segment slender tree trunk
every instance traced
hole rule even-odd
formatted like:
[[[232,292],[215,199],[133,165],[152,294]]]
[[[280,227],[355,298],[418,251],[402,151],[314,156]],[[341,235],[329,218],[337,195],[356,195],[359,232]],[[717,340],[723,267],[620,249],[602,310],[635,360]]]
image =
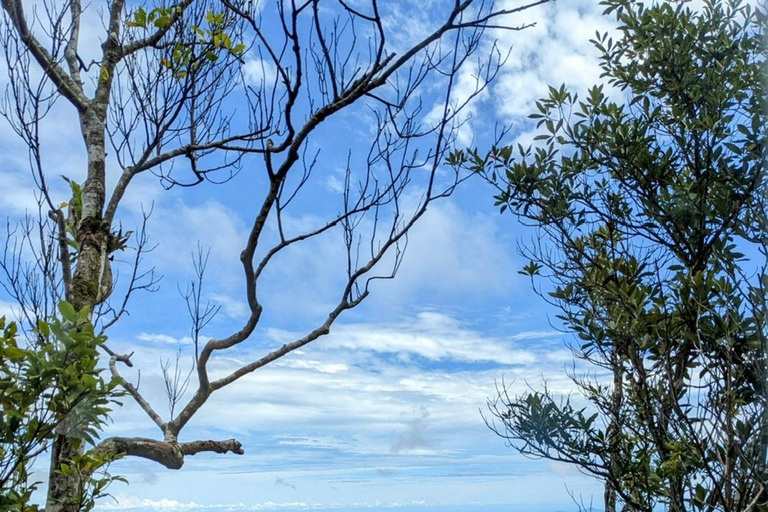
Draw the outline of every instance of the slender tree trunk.
[[[761,485],[758,503],[764,505],[768,505],[768,384],[765,385],[762,407],[762,414],[760,419],[759,434],[757,453],[756,469],[755,473],[761,481],[757,482]],[[762,372],[764,382],[768,383],[768,370],[767,366],[768,360],[768,347],[764,346],[762,350],[763,359],[762,362]]]
[[[100,111],[93,107],[80,114],[80,121],[88,157],[88,174],[82,189],[82,210],[81,217],[73,228],[79,248],[77,265],[73,274],[70,294],[66,299],[78,310],[87,307],[91,308],[106,299],[111,290],[111,274],[109,258],[109,247],[110,227],[103,222],[103,212],[105,201],[105,128],[106,108]],[[62,464],[71,464],[73,457],[83,454],[84,445],[75,432],[60,432],[54,441],[52,449],[46,512],[79,512],[83,485],[82,479],[90,475],[63,475],[58,471]]]
[[[616,492],[613,486],[610,482],[606,481],[604,485],[604,508],[605,512],[616,512]]]
[[[623,384],[624,374],[621,367],[619,354],[615,350],[611,353],[613,368],[613,389],[611,403],[611,416],[606,435],[609,445],[610,468],[614,481],[621,478],[620,462],[618,459],[618,440],[615,438],[620,435],[622,425],[620,422],[620,410],[623,398]],[[617,494],[612,481],[606,481],[604,485],[604,500],[605,512],[616,512]]]

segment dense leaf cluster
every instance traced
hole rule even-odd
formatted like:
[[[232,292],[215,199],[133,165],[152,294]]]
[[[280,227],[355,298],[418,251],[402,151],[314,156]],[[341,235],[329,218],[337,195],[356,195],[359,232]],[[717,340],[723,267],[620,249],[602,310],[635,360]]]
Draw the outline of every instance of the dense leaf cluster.
[[[18,332],[16,324],[0,318],[0,428],[0,510],[27,512],[37,511],[37,506],[30,504],[31,495],[38,485],[31,474],[31,465],[36,456],[49,448],[55,435],[65,435],[79,444],[94,444],[115,400],[117,382],[104,377],[96,364],[98,347],[107,339],[96,334],[87,309],[76,311],[71,304],[62,301],[59,306],[60,317],[38,322],[37,329],[27,337]],[[84,454],[56,469],[64,474],[82,475],[80,496],[75,497],[81,510],[91,509],[95,499],[103,495],[109,483],[120,478],[109,476],[105,467],[116,458],[115,454],[88,455]]]

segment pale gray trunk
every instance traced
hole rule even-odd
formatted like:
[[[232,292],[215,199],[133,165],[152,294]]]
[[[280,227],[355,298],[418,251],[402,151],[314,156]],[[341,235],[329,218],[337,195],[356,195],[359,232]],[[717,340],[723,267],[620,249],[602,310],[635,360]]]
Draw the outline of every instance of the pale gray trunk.
[[[99,110],[97,105],[80,114],[81,125],[88,156],[88,172],[82,195],[82,216],[74,230],[79,247],[79,257],[72,279],[68,300],[78,310],[93,306],[106,299],[111,289],[111,272],[109,268],[109,226],[102,220],[105,200],[105,108]],[[69,432],[58,435],[53,443],[46,508],[46,512],[80,512],[84,479],[90,475],[77,475],[65,476],[57,472],[61,465],[71,463],[73,457],[83,453],[83,443]]]

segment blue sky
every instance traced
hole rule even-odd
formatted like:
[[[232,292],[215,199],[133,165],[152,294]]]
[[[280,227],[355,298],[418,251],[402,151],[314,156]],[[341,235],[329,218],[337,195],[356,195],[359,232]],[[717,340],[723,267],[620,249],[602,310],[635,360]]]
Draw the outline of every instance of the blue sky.
[[[565,343],[569,338],[551,327],[554,314],[530,289],[529,283],[516,273],[524,263],[516,254],[516,243],[534,235],[493,207],[492,190],[478,181],[469,181],[451,198],[435,204],[411,234],[404,262],[396,279],[375,283],[371,298],[337,322],[330,335],[246,377],[215,395],[182,433],[182,440],[238,438],[246,449],[244,456],[203,454],[188,458],[182,471],[170,471],[144,460],[128,459],[115,464],[112,472],[126,476],[131,485],[116,484],[99,509],[141,511],[304,510],[308,509],[551,512],[576,509],[571,496],[600,505],[601,486],[567,466],[522,458],[486,429],[480,412],[502,377],[517,392],[546,380],[551,390],[565,394],[575,389],[563,370],[572,360]],[[181,351],[183,365],[191,359],[187,314],[176,288],[192,278],[191,252],[198,240],[211,251],[204,295],[223,308],[204,334],[215,337],[231,331],[245,316],[238,259],[253,212],[251,189],[259,184],[258,175],[246,171],[229,183],[165,191],[153,176],[142,176],[127,194],[121,218],[126,229],[133,229],[142,207],[155,206],[148,228],[156,248],[144,262],[163,276],[161,291],[134,297],[130,314],[109,332],[111,348],[119,352],[135,351],[134,364],[141,369],[141,392],[167,417],[159,361]],[[525,118],[549,84],[567,83],[580,92],[599,80],[596,55],[588,41],[597,32],[612,29],[593,0],[562,0],[525,13],[514,22],[537,22],[533,29],[495,34],[502,48],[514,47],[502,74],[473,105],[458,141],[487,149],[497,124],[513,125],[507,141],[531,142],[534,130]],[[340,246],[331,236],[292,251],[278,261],[266,284],[264,325],[248,342],[213,362],[212,372],[224,372],[301,335],[327,313],[329,304],[338,296]],[[323,213],[338,207],[340,170],[350,146],[364,134],[365,113],[362,108],[344,116],[311,143],[323,148],[321,165],[300,206],[288,220],[297,228],[310,225]],[[0,126],[0,211],[15,219],[36,208],[25,159],[9,127]],[[84,157],[73,112],[61,101],[50,114],[44,135],[51,175],[82,176]],[[158,437],[158,430],[136,405],[126,398],[105,435]],[[411,15],[419,3],[402,1],[390,4],[402,25],[404,39],[430,20]],[[256,55],[245,56],[251,80],[260,80]],[[0,314],[12,314],[13,305],[0,295]],[[471,69],[463,77],[457,95],[472,82]],[[64,182],[54,184],[62,201],[68,200]],[[130,267],[118,257],[114,268],[127,272]],[[137,371],[124,376],[137,382]]]

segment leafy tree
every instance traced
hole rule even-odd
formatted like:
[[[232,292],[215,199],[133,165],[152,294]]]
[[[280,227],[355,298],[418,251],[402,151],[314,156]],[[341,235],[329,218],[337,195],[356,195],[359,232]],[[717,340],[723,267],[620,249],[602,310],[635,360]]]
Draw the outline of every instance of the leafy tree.
[[[5,317],[0,317],[0,407],[4,413],[0,417],[0,509],[11,512],[32,512],[39,509],[30,502],[32,493],[40,484],[30,481],[30,465],[35,458],[49,448],[56,435],[65,434],[77,443],[96,444],[99,431],[104,424],[114,400],[117,381],[104,379],[95,364],[98,347],[106,341],[105,336],[98,336],[89,320],[89,310],[75,311],[70,304],[63,302],[59,305],[61,317],[39,322],[28,344],[19,344],[20,334],[15,323],[6,324]],[[103,453],[94,455],[83,455],[57,469],[63,473],[88,475],[80,479],[82,485],[74,499],[81,510],[90,510],[112,481],[121,479],[107,473],[108,464],[116,459],[116,454]]]
[[[113,376],[158,428],[159,438],[109,438],[85,453],[81,442],[59,433],[54,440],[47,508],[48,512],[75,512],[83,476],[63,470],[82,456],[115,453],[143,457],[178,470],[187,456],[202,452],[244,453],[236,439],[179,442],[179,434],[216,391],[328,333],[338,316],[366,300],[374,280],[393,277],[400,263],[407,234],[433,201],[449,195],[466,176],[440,169],[456,139],[464,107],[495,77],[505,57],[484,35],[487,28],[525,28],[511,24],[510,17],[548,0],[533,0],[508,8],[477,0],[465,0],[424,7],[439,20],[419,34],[401,34],[388,17],[398,8],[392,2],[207,0],[161,0],[141,3],[113,0],[101,2],[49,1],[31,10],[24,0],[2,0],[1,39],[9,85],[1,111],[29,150],[31,180],[38,189],[39,215],[35,222],[20,225],[21,243],[8,238],[0,267],[6,291],[19,303],[23,319],[32,328],[51,317],[51,309],[63,298],[77,310],[89,310],[98,335],[124,317],[134,292],[157,288],[153,272],[138,267],[147,249],[146,221],[133,234],[120,229],[123,198],[139,176],[154,173],[165,188],[231,180],[244,167],[259,184],[253,191],[254,214],[241,257],[247,319],[234,329],[203,342],[200,333],[216,310],[205,306],[199,287],[206,259],[199,253],[196,284],[186,293],[194,338],[194,377],[188,397],[178,372],[167,372],[171,416],[158,413],[153,397],[145,397],[120,371],[132,358],[99,344]],[[326,317],[302,336],[221,376],[210,376],[208,362],[239,347],[260,330],[264,305],[260,285],[279,257],[296,246],[322,236],[342,243],[347,257],[338,264],[345,278]],[[86,163],[81,176],[65,178],[70,186],[65,197],[57,189],[59,170],[46,167],[47,149],[43,140],[52,104],[64,101],[78,117]],[[338,204],[334,213],[304,232],[285,222],[285,216],[302,208],[302,188],[314,178],[318,167],[346,167],[343,194],[311,201]],[[356,133],[367,140],[350,143],[347,162],[311,152],[320,131],[343,128],[339,114],[354,109],[370,113],[370,131]],[[133,250],[135,264],[127,281],[115,284],[111,259],[122,250]],[[456,83],[469,72],[477,87],[457,97]],[[99,32],[100,46],[81,45],[81,34]],[[433,108],[424,108],[428,92],[440,94]],[[249,75],[254,64],[259,72],[256,80]],[[87,25],[88,15],[102,18]],[[403,198],[417,198],[415,206]]]
[[[498,187],[497,203],[539,231],[539,242],[523,249],[530,262],[523,271],[537,285],[543,279],[554,287],[540,294],[557,307],[565,330],[576,335],[573,352],[579,363],[571,374],[580,395],[562,399],[546,389],[513,396],[503,389],[491,403],[490,427],[523,454],[568,463],[604,481],[606,511],[768,511],[768,422],[766,374],[766,258],[768,246],[766,212],[766,142],[768,133],[765,46],[766,10],[738,0],[705,0],[699,11],[682,1],[645,3],[627,0],[604,0],[605,12],[619,21],[619,37],[598,34],[594,40],[606,83],[591,88],[584,99],[562,87],[550,88],[548,97],[537,102],[534,118],[540,131],[534,147],[496,147],[484,157],[476,151],[453,153],[449,162],[470,167]]]

